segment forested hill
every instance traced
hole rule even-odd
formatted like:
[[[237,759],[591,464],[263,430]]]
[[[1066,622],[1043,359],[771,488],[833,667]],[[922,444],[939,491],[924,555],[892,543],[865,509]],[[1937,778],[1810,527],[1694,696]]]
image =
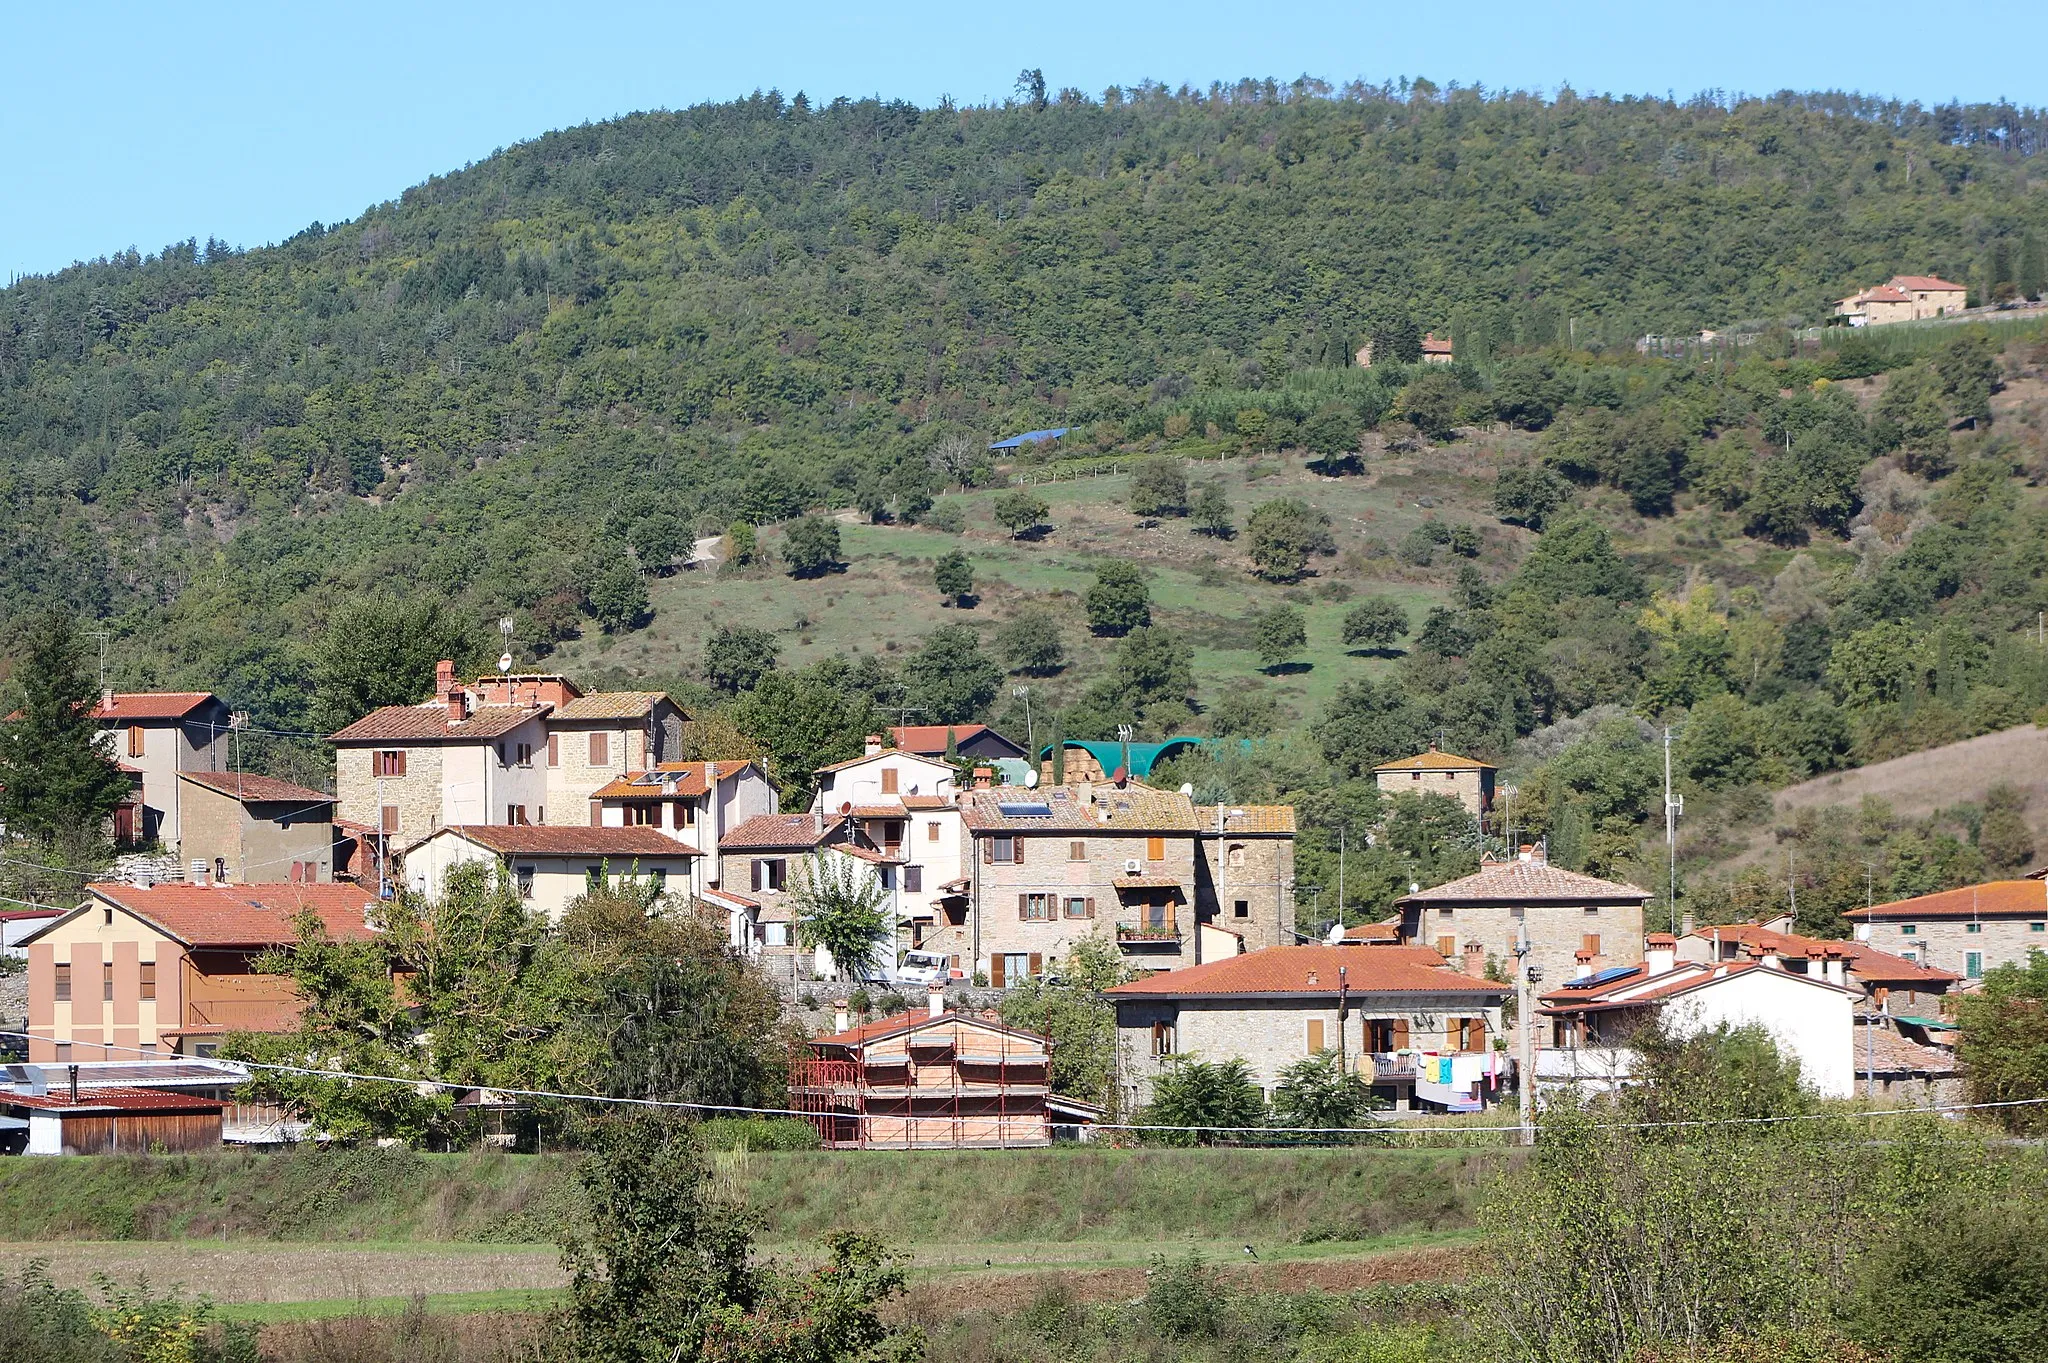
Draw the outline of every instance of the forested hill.
[[[573,610],[637,527],[700,532],[742,516],[765,523],[876,485],[915,496],[934,444],[1051,424],[1107,423],[1202,389],[1256,390],[1344,359],[1365,333],[1451,332],[1467,357],[1560,342],[1621,345],[1638,333],[1821,312],[1826,299],[1899,270],[1978,277],[1987,251],[2043,217],[2029,182],[2045,118],[2009,108],[1899,106],[1829,95],[1724,103],[1498,95],[1431,87],[1325,89],[1267,83],[1193,94],[1149,87],[1088,99],[1070,91],[990,109],[761,97],[559,131],[412,190],[350,222],[246,253],[192,243],[28,279],[0,294],[0,613],[59,599],[113,621],[117,681],[214,685],[273,725],[310,723],[307,643],[339,602],[382,593],[451,599],[465,621]]]

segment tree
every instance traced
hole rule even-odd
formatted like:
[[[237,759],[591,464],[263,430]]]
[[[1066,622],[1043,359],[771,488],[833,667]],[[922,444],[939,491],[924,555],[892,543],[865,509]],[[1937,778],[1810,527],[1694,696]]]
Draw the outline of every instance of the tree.
[[[908,702],[923,707],[928,722],[951,724],[964,722],[986,711],[998,695],[1002,682],[1002,669],[981,652],[978,633],[969,625],[947,625],[930,632],[904,669]]]
[[[1172,1056],[1153,1080],[1152,1101],[1136,1116],[1139,1125],[1189,1129],[1142,1132],[1143,1137],[1157,1144],[1184,1146],[1209,1143],[1225,1131],[1257,1126],[1265,1119],[1265,1105],[1259,1086],[1252,1080],[1248,1063],[1240,1057],[1208,1063],[1187,1055]]]
[[[2048,285],[2048,257],[2045,257],[2039,239],[2030,231],[2023,233],[2018,254],[2015,277],[2017,289],[2021,296],[2029,300],[2039,300]]]
[[[1059,672],[1065,666],[1065,654],[1057,622],[1049,612],[1034,607],[1020,613],[1003,627],[998,635],[998,644],[1012,672],[1032,676],[1048,676]]]
[[[1932,362],[1951,415],[1955,421],[1981,424],[1990,420],[1990,397],[1997,387],[1999,374],[1996,345],[1988,336],[1978,332],[1965,332],[1946,342]]]
[[[866,865],[849,856],[826,852],[813,854],[800,863],[791,878],[790,899],[795,912],[798,939],[806,948],[825,950],[839,975],[860,979],[875,968],[886,935],[888,891]]]
[[[1148,626],[1131,631],[1119,648],[1112,681],[1121,696],[1137,709],[1167,701],[1192,704],[1196,686],[1192,665],[1192,649],[1178,636],[1164,627]]]
[[[1979,848],[1992,866],[2009,870],[2020,870],[2033,858],[2035,850],[2031,832],[2025,816],[2026,793],[2004,782],[1989,788],[1985,796],[1983,820],[1978,837]]]
[[[2048,1357],[2048,1220],[2034,1197],[1997,1196],[1990,1189],[1962,1188],[1945,1191],[1918,1214],[1905,1218],[1897,1233],[1876,1238],[1843,1315],[1850,1333],[1886,1358],[1964,1363],[2016,1363]]]
[[[1342,641],[1348,647],[1358,647],[1377,652],[1388,652],[1407,634],[1410,624],[1407,610],[1392,598],[1374,597],[1360,601],[1347,612],[1342,625]]]
[[[826,517],[807,515],[791,523],[784,532],[782,554],[789,576],[796,578],[815,578],[837,570],[843,566],[839,528],[836,522]]]
[[[942,596],[950,599],[955,606],[963,605],[974,591],[974,574],[971,562],[963,552],[955,550],[942,555],[935,563],[933,576],[935,586]]]
[[[1188,483],[1183,462],[1174,458],[1154,457],[1139,460],[1133,467],[1129,503],[1131,513],[1141,517],[1180,516],[1188,513]]]
[[[1015,83],[1015,90],[1020,100],[1035,112],[1042,112],[1048,107],[1047,84],[1042,71],[1036,68],[1027,68],[1020,71]]]
[[[1335,553],[1328,515],[1295,498],[1278,498],[1259,505],[1247,521],[1251,558],[1259,575],[1273,580],[1295,581],[1305,574],[1311,555]]]
[[[54,608],[35,618],[7,691],[10,717],[0,724],[0,819],[14,836],[47,839],[62,837],[99,839],[104,823],[130,794],[130,783],[98,739],[98,724],[92,716],[98,699],[70,613]]]
[[[1199,533],[1219,539],[1230,539],[1235,532],[1228,500],[1221,480],[1211,480],[1200,485],[1196,490],[1190,509],[1191,526]]]
[[[680,518],[667,512],[657,512],[644,517],[633,526],[628,538],[635,555],[643,566],[659,575],[667,572],[677,558],[688,552],[694,544],[688,528]]]
[[[1008,530],[1010,538],[1015,539],[1027,531],[1033,530],[1043,523],[1050,509],[1048,502],[1025,489],[1015,489],[998,495],[993,501],[991,509],[996,522]]]
[[[753,565],[759,556],[758,537],[755,527],[749,522],[743,520],[732,523],[725,535],[725,558],[722,568],[736,570]]]
[[[1288,605],[1280,605],[1255,616],[1256,648],[1263,666],[1269,672],[1274,671],[1306,645],[1305,617],[1299,609]]]
[[[1116,1012],[1102,992],[1133,977],[1118,947],[1107,935],[1097,933],[1074,943],[1050,972],[1004,994],[1000,1013],[1007,1024],[1052,1038],[1051,1088],[1056,1092],[1112,1108],[1116,1102]]]
[[[1969,1101],[1976,1103],[2016,1103],[2021,1105],[1992,1109],[1988,1115],[2011,1133],[2035,1136],[2048,1132],[2048,1105],[2037,1101],[2048,1097],[2048,952],[2030,950],[2026,964],[2001,965],[1986,973],[1982,991],[1964,995],[1956,1013],[1962,1039],[1957,1052],[1966,1074]]]
[[[1396,682],[1361,678],[1341,685],[1323,716],[1311,729],[1311,735],[1333,768],[1346,777],[1367,775],[1376,765],[1419,752],[1427,740],[1426,721],[1408,695]]]
[[[1298,435],[1304,447],[1314,454],[1326,469],[1334,469],[1344,465],[1357,463],[1358,446],[1362,428],[1356,409],[1339,403],[1324,405],[1302,422]]]
[[[779,656],[779,648],[773,635],[767,631],[740,625],[717,625],[706,641],[701,669],[706,683],[730,696],[755,689],[762,677],[774,670]]]
[[[1108,560],[1096,568],[1096,581],[1086,593],[1087,616],[1091,630],[1098,635],[1114,637],[1121,636],[1150,623],[1149,593],[1136,565],[1120,560]]]
[[[437,660],[451,659],[460,667],[473,661],[477,648],[474,636],[438,597],[427,594],[405,599],[374,597],[349,601],[338,607],[313,645],[314,700],[312,710],[314,724],[323,732],[334,732],[379,707],[415,703],[433,691]]]
[[[864,735],[877,731],[884,718],[869,695],[848,693],[844,677],[818,666],[799,672],[774,671],[761,675],[753,690],[741,693],[724,712],[738,730],[765,748],[771,773],[781,782],[785,804],[798,810],[807,807],[816,783],[814,773],[819,766],[861,754]]]
[[[1401,391],[1392,410],[1392,415],[1413,425],[1419,432],[1433,440],[1450,440],[1455,436],[1461,387],[1455,375],[1442,368],[1425,367],[1426,371]]]
[[[619,633],[635,627],[649,614],[650,598],[644,578],[629,562],[615,562],[601,569],[591,584],[587,596],[592,616],[606,633]]]
[[[1502,470],[1495,483],[1494,506],[1497,517],[1504,522],[1540,531],[1548,519],[1572,502],[1573,490],[1570,482],[1551,469],[1541,465],[1517,464]]]
[[[1342,1068],[1343,1052],[1329,1047],[1284,1068],[1274,1091],[1273,1122],[1279,1126],[1324,1130],[1370,1126],[1370,1114],[1382,1104],[1362,1079]]]

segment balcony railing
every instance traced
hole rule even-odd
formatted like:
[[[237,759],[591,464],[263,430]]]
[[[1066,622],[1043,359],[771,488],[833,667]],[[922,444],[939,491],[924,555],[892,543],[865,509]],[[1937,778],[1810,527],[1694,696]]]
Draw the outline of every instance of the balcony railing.
[[[1116,937],[1120,945],[1131,947],[1178,947],[1180,938],[1177,927],[1171,925],[1163,926],[1151,926],[1119,924],[1116,929]]]

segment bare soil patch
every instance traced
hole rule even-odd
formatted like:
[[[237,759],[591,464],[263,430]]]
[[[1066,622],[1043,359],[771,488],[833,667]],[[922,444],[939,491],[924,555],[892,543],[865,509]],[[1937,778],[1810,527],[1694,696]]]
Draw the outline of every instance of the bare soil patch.
[[[46,1261],[57,1284],[90,1289],[99,1273],[124,1283],[144,1276],[156,1288],[175,1288],[226,1303],[318,1301],[558,1287],[567,1283],[554,1247],[395,1246],[391,1247],[266,1242],[221,1245],[201,1242],[57,1242],[0,1244],[0,1275],[15,1278],[30,1261]]]

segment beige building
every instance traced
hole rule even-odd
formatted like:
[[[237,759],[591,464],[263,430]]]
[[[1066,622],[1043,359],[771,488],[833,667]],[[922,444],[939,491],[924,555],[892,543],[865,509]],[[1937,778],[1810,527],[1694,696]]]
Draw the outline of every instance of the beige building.
[[[1196,809],[1200,853],[1195,900],[1198,922],[1236,938],[1236,950],[1253,951],[1297,942],[1294,895],[1296,819],[1292,806],[1205,806]],[[1201,954],[1204,962],[1220,955],[1205,943]]]
[[[879,957],[902,949],[901,858],[872,845],[851,817],[804,814],[762,814],[733,828],[719,843],[718,882],[703,896],[706,902],[727,910],[735,946],[761,959],[779,977],[824,977],[832,968],[824,954],[803,949],[797,939],[794,893],[814,858],[831,861],[834,872],[850,864],[881,887],[889,927],[877,950]],[[876,961],[878,970],[895,962]]]
[[[949,802],[954,798],[958,785],[954,768],[942,759],[882,746],[880,736],[869,735],[863,756],[817,769],[818,792],[813,801],[812,811],[826,815],[843,812],[857,804],[869,804],[911,797],[934,798]]]
[[[274,778],[234,773],[184,772],[179,775],[183,821],[182,857],[196,882],[203,866],[206,878],[220,885],[285,882],[326,883],[334,880],[334,797]]]
[[[689,893],[693,862],[702,857],[700,851],[652,829],[503,825],[446,826],[404,850],[403,873],[405,884],[415,893],[437,898],[444,892],[448,875],[459,866],[478,863],[502,867],[530,908],[557,924],[572,901],[592,890],[634,880],[650,884],[657,893]]]
[[[1967,293],[1965,286],[1935,277],[1902,275],[1893,277],[1889,282],[1838,301],[1835,314],[1847,318],[1851,326],[1877,325],[1928,319],[1962,311],[1966,307]]]
[[[2048,882],[2032,879],[1990,882],[1851,911],[1844,915],[1854,926],[1855,940],[1919,965],[1959,974],[1966,983],[1980,980],[1988,970],[2007,964],[2025,965],[2032,950],[2048,951]]]
[[[85,903],[28,938],[30,1061],[130,1060],[160,1054],[209,1055],[227,1031],[281,1032],[295,1026],[302,1005],[290,978],[257,973],[255,963],[267,951],[297,942],[296,917],[312,910],[330,937],[346,942],[372,939],[377,903],[356,886],[329,884],[229,886],[88,884]]]
[[[1075,942],[1101,929],[1113,937],[1133,969],[1162,970],[1196,964],[1203,948],[1195,916],[1199,832],[1195,809],[1188,796],[1144,787],[1081,783],[1068,786],[974,790],[960,796],[961,814],[971,850],[968,870],[970,910],[963,967],[969,974],[985,974],[991,986],[1006,987],[1040,974]]]
[[[121,841],[160,842],[167,848],[178,850],[181,838],[181,791],[178,773],[190,771],[218,771],[231,764],[225,761],[231,716],[226,704],[209,692],[125,693],[106,691],[92,713],[107,753],[126,769],[139,775],[141,794],[140,818]]]
[[[1150,1102],[1154,1080],[1181,1056],[1213,1061],[1243,1058],[1269,1100],[1287,1067],[1327,1051],[1340,1051],[1345,1068],[1401,1107],[1416,1104],[1449,1110],[1475,1110],[1494,1101],[1510,1078],[1509,1059],[1492,1044],[1502,1031],[1502,1005],[1511,988],[1452,968],[1433,952],[1410,947],[1305,945],[1271,948],[1123,984],[1106,991],[1117,1012],[1120,1079],[1129,1106]]]
[[[1542,968],[1546,984],[1569,980],[1581,965],[1596,969],[1638,964],[1643,960],[1643,910],[1651,894],[1634,886],[1605,881],[1548,864],[1540,851],[1529,850],[1513,861],[1485,863],[1476,874],[1402,897],[1395,903],[1401,914],[1400,940],[1405,944],[1431,947],[1447,960],[1493,958],[1504,975],[1512,975],[1516,942],[1526,929],[1533,963]]]
[[[546,806],[557,812],[550,822],[565,824],[597,821],[596,792],[634,771],[644,771],[679,759],[686,717],[679,706],[663,692],[604,692],[576,696],[552,709],[546,717]]]
[[[593,826],[653,828],[683,843],[714,852],[728,831],[754,817],[779,810],[779,790],[761,765],[750,761],[668,762],[646,771],[631,772],[592,793]],[[707,855],[693,862],[692,893],[702,895],[719,877],[715,858]]]
[[[1491,809],[1497,768],[1478,760],[1439,751],[1433,746],[1424,753],[1380,765],[1374,769],[1377,788],[1390,798],[1403,794],[1438,794],[1457,799],[1476,817],[1482,818]]]

